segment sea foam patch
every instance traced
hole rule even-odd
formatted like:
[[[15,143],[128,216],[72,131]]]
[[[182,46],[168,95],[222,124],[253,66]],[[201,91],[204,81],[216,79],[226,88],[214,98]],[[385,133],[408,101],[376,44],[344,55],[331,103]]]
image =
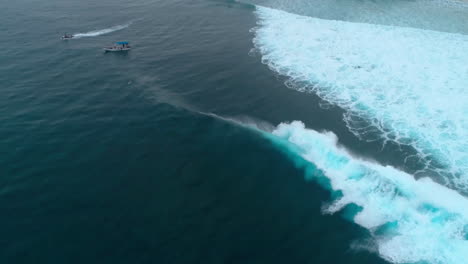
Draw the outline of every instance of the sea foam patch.
[[[297,15],[269,8],[257,7],[258,26],[253,30],[255,34],[254,43],[262,55],[262,61],[278,73],[290,77],[289,86],[298,90],[316,93],[326,101],[338,105],[347,111],[345,119],[350,129],[358,136],[365,140],[369,131],[376,130],[383,140],[411,146],[415,148],[426,165],[424,172],[430,171],[438,173],[450,187],[466,192],[468,191],[468,79],[468,35],[400,27],[319,19]]]
[[[464,0],[413,0],[409,1],[405,0],[337,0],[238,0],[240,1],[281,10],[295,14],[331,20],[339,20],[351,22],[408,27],[456,33],[468,34],[468,21],[467,17],[468,7],[468,2]]]
[[[330,181],[330,186],[324,186],[335,191],[340,191],[341,195],[329,206],[324,209],[324,213],[334,213],[351,204],[358,206],[362,209],[353,217],[353,221],[369,230],[374,237],[377,245],[379,255],[385,259],[394,263],[419,263],[456,264],[465,263],[468,258],[468,199],[459,194],[455,191],[438,184],[427,178],[416,180],[410,175],[391,167],[355,158],[344,149],[338,146],[336,136],[332,133],[320,133],[312,130],[306,129],[303,123],[296,121],[289,124],[281,124],[271,133],[265,133],[266,137],[285,148],[293,159],[300,159],[303,165],[313,167],[305,171],[311,174],[306,177],[313,178],[327,177]]]

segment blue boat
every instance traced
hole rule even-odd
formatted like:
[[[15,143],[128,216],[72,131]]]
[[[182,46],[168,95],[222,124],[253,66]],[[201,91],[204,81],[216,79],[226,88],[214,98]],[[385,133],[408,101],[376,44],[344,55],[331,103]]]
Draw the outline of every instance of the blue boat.
[[[105,47],[104,50],[106,52],[112,52],[123,51],[127,51],[131,49],[129,42],[125,41],[120,41],[122,42],[116,42],[114,46],[109,47]]]

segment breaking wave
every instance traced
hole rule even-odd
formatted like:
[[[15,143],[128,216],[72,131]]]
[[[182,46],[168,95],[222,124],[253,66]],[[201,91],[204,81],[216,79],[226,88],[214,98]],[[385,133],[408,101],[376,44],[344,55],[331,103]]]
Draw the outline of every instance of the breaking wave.
[[[129,23],[108,28],[99,30],[96,30],[84,33],[78,33],[74,34],[74,38],[93,37],[94,37],[110,33],[127,28],[128,27],[132,24],[131,23],[130,21]]]
[[[320,133],[313,130],[306,129],[303,123],[296,121],[289,124],[281,124],[271,133],[264,133],[264,135],[285,151],[299,166],[306,168],[307,178],[315,180],[333,192],[336,199],[323,209],[324,213],[334,213],[340,211],[346,207],[353,206],[354,210],[349,217],[356,223],[369,230],[377,246],[378,254],[383,258],[394,263],[419,263],[458,264],[465,263],[468,258],[468,199],[454,191],[436,183],[428,178],[415,179],[410,175],[389,166],[382,166],[371,161],[367,161],[354,157],[345,150],[337,145],[337,138],[332,132]]]
[[[306,177],[314,179],[334,194],[335,200],[324,208],[324,213],[347,212],[355,223],[369,230],[377,246],[378,255],[393,263],[461,264],[468,260],[468,198],[462,195],[468,194],[468,41],[467,21],[468,6],[465,2],[434,1],[399,1],[348,1],[322,0],[310,1],[254,0],[282,10],[257,6],[258,26],[253,29],[255,49],[261,53],[263,62],[276,72],[287,77],[286,86],[300,91],[315,93],[324,100],[345,110],[344,119],[350,131],[364,141],[378,140],[412,147],[418,155],[406,157],[405,162],[424,163],[424,169],[410,173],[355,157],[337,145],[337,137],[332,133],[321,133],[308,129],[300,122],[279,125],[273,132],[264,134],[288,153],[297,164],[306,168]]]
[[[468,94],[468,35],[394,26],[321,19],[293,14],[278,10],[257,6],[256,13],[259,19],[257,27],[253,29],[255,46],[262,55],[262,61],[275,71],[290,78],[286,84],[290,87],[302,91],[316,93],[323,99],[346,110],[345,120],[350,130],[364,141],[370,139],[370,134],[377,134],[385,142],[391,141],[401,145],[409,145],[419,153],[416,159],[425,164],[425,168],[417,173],[418,176],[437,175],[437,180],[464,193],[468,192]]]

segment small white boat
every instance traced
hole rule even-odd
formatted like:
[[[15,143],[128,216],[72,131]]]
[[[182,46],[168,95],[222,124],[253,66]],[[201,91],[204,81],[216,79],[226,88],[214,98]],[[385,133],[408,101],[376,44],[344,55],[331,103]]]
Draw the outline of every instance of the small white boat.
[[[60,38],[63,40],[68,40],[74,38],[74,35],[69,34],[65,34]]]
[[[106,52],[110,52],[127,51],[131,49],[130,45],[129,47],[129,42],[124,42],[125,41],[121,42],[116,42],[116,45],[109,47],[105,47],[104,50]]]

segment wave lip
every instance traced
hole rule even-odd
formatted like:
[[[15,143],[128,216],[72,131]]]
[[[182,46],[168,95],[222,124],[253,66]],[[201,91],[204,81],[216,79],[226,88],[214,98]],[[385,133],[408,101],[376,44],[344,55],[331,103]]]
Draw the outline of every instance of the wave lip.
[[[128,27],[132,24],[131,23],[130,21],[129,23],[108,28],[104,29],[96,30],[84,33],[78,33],[74,34],[74,38],[93,37],[94,37],[110,33],[127,28]]]
[[[377,131],[383,140],[411,146],[419,152],[419,158],[426,166],[421,175],[430,172],[435,173],[449,186],[468,194],[468,103],[468,62],[468,36],[464,35],[411,28],[327,20],[291,14],[283,11],[257,6],[258,26],[254,30],[255,35],[254,44],[262,54],[262,61],[275,71],[291,78],[287,85],[298,90],[316,93],[323,99],[346,110],[345,120],[353,133],[362,139],[367,140],[366,135],[372,131]]]
[[[330,185],[323,185],[333,191],[339,191],[339,197],[330,205],[324,208],[324,213],[334,213],[351,204],[356,205],[360,208],[352,218],[354,222],[368,229],[376,241],[379,255],[385,259],[394,263],[416,263],[423,262],[439,264],[457,264],[464,263],[468,257],[468,199],[454,191],[436,183],[428,178],[423,178],[416,180],[410,175],[389,166],[382,166],[376,163],[354,157],[345,150],[337,145],[337,138],[332,132],[320,133],[306,128],[302,122],[296,121],[289,124],[280,124],[271,134],[265,133],[267,138],[287,149],[292,158],[311,167],[305,171],[313,174],[305,176],[312,178],[326,177],[330,181]]]

